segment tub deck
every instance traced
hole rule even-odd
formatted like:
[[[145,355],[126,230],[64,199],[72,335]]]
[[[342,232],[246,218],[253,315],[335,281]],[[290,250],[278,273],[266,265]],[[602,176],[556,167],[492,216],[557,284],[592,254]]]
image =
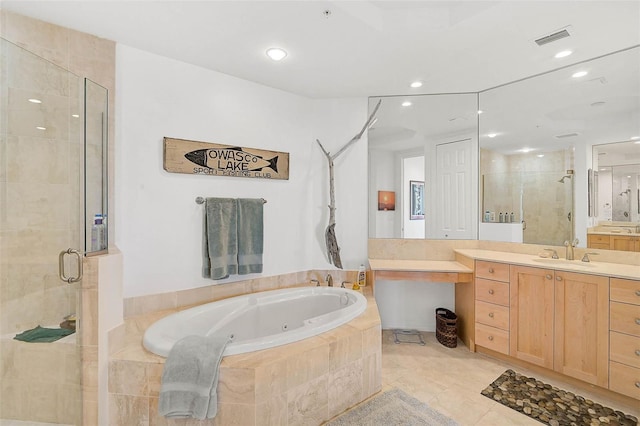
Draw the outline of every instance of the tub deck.
[[[127,319],[124,348],[110,356],[109,369],[109,424],[188,425],[272,425],[321,424],[381,390],[381,321],[371,289],[366,286],[364,291],[368,304],[364,313],[346,324],[318,335],[300,341],[269,349],[224,357],[220,366],[218,389],[218,415],[214,419],[202,421],[193,420],[168,420],[158,415],[158,400],[162,372],[165,359],[145,350],[142,345],[143,332],[158,319],[177,311],[176,309],[157,312]]]

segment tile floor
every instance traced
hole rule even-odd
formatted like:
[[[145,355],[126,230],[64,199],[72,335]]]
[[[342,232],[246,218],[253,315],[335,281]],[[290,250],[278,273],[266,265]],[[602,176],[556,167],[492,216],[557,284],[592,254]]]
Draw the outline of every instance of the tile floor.
[[[65,425],[50,423],[35,422],[14,420],[0,419],[0,426],[73,426],[71,425]]]
[[[575,389],[570,385],[484,355],[470,352],[460,341],[457,348],[447,348],[438,343],[434,333],[421,333],[427,345],[423,346],[407,343],[395,344],[392,331],[383,330],[382,369],[383,391],[395,387],[399,388],[444,414],[454,419],[461,425],[484,425],[488,426],[509,425],[540,425],[541,423],[489,399],[479,393],[508,368],[526,375],[535,377],[547,383],[583,396],[615,409],[640,417],[640,403],[634,406],[621,406],[611,401],[592,395],[581,389]],[[409,336],[402,336],[400,340],[411,340]]]

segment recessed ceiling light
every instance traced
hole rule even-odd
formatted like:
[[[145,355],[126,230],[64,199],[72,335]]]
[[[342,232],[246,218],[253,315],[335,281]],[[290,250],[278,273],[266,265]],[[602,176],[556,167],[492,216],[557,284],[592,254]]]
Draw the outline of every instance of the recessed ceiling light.
[[[417,88],[422,87],[423,83],[420,81],[415,81],[410,84],[410,87],[415,88]]]
[[[72,117],[74,118],[78,118],[81,117],[77,114],[72,114]]]
[[[518,151],[525,153],[528,153],[532,151],[533,149],[526,147]]]
[[[477,112],[478,114],[482,114],[484,112],[482,110],[478,110]]]
[[[407,107],[412,105],[413,104],[409,101],[405,101],[401,104],[403,107]]]
[[[579,78],[587,75],[589,73],[586,71],[578,71],[571,76],[574,78]]]
[[[37,104],[41,104],[43,102],[40,100],[35,98],[32,98],[28,99],[29,102]]]
[[[275,61],[279,61],[283,59],[287,56],[287,52],[284,50],[280,48],[269,48],[266,52],[266,53],[271,59]]]
[[[44,130],[42,131],[46,130],[46,128],[41,126],[37,126],[36,129],[40,130]]]
[[[497,136],[497,133],[490,133],[486,135],[490,138],[493,138]]]
[[[539,158],[543,158],[544,156],[544,154],[538,154],[537,157]]]
[[[563,58],[568,56],[572,54],[572,51],[570,50],[565,50],[558,52],[555,56],[555,58]]]
[[[631,140],[640,140],[640,136],[634,136],[629,139]]]

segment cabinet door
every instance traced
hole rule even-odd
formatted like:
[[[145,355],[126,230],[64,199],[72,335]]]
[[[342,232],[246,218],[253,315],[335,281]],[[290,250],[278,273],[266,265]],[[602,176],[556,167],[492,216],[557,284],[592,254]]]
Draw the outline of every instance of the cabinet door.
[[[595,385],[607,387],[608,383],[608,357],[609,343],[608,338],[609,318],[609,278],[600,276],[556,271],[555,276],[555,333],[554,370],[561,373]]]
[[[548,368],[553,368],[553,327],[554,305],[554,274],[552,270],[519,266],[512,266],[510,277],[510,355],[534,364]]]
[[[639,251],[638,246],[638,241],[639,241],[637,237],[617,235],[611,235],[611,244],[610,248],[614,250],[629,251]]]

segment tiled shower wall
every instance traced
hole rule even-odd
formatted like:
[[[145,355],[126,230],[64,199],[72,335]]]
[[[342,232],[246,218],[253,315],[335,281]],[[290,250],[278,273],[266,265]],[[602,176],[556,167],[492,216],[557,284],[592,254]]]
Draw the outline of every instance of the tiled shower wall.
[[[497,223],[499,212],[514,212],[514,222],[526,221],[526,229],[523,236],[524,242],[532,244],[547,243],[562,245],[569,235],[570,223],[567,216],[571,209],[571,179],[565,179],[564,184],[557,181],[565,175],[567,169],[572,169],[573,159],[570,150],[546,152],[543,157],[537,157],[538,153],[505,155],[489,150],[481,149],[481,173],[483,180],[483,211],[494,211]],[[523,191],[522,204],[523,218],[520,214],[520,204],[521,191]]]

